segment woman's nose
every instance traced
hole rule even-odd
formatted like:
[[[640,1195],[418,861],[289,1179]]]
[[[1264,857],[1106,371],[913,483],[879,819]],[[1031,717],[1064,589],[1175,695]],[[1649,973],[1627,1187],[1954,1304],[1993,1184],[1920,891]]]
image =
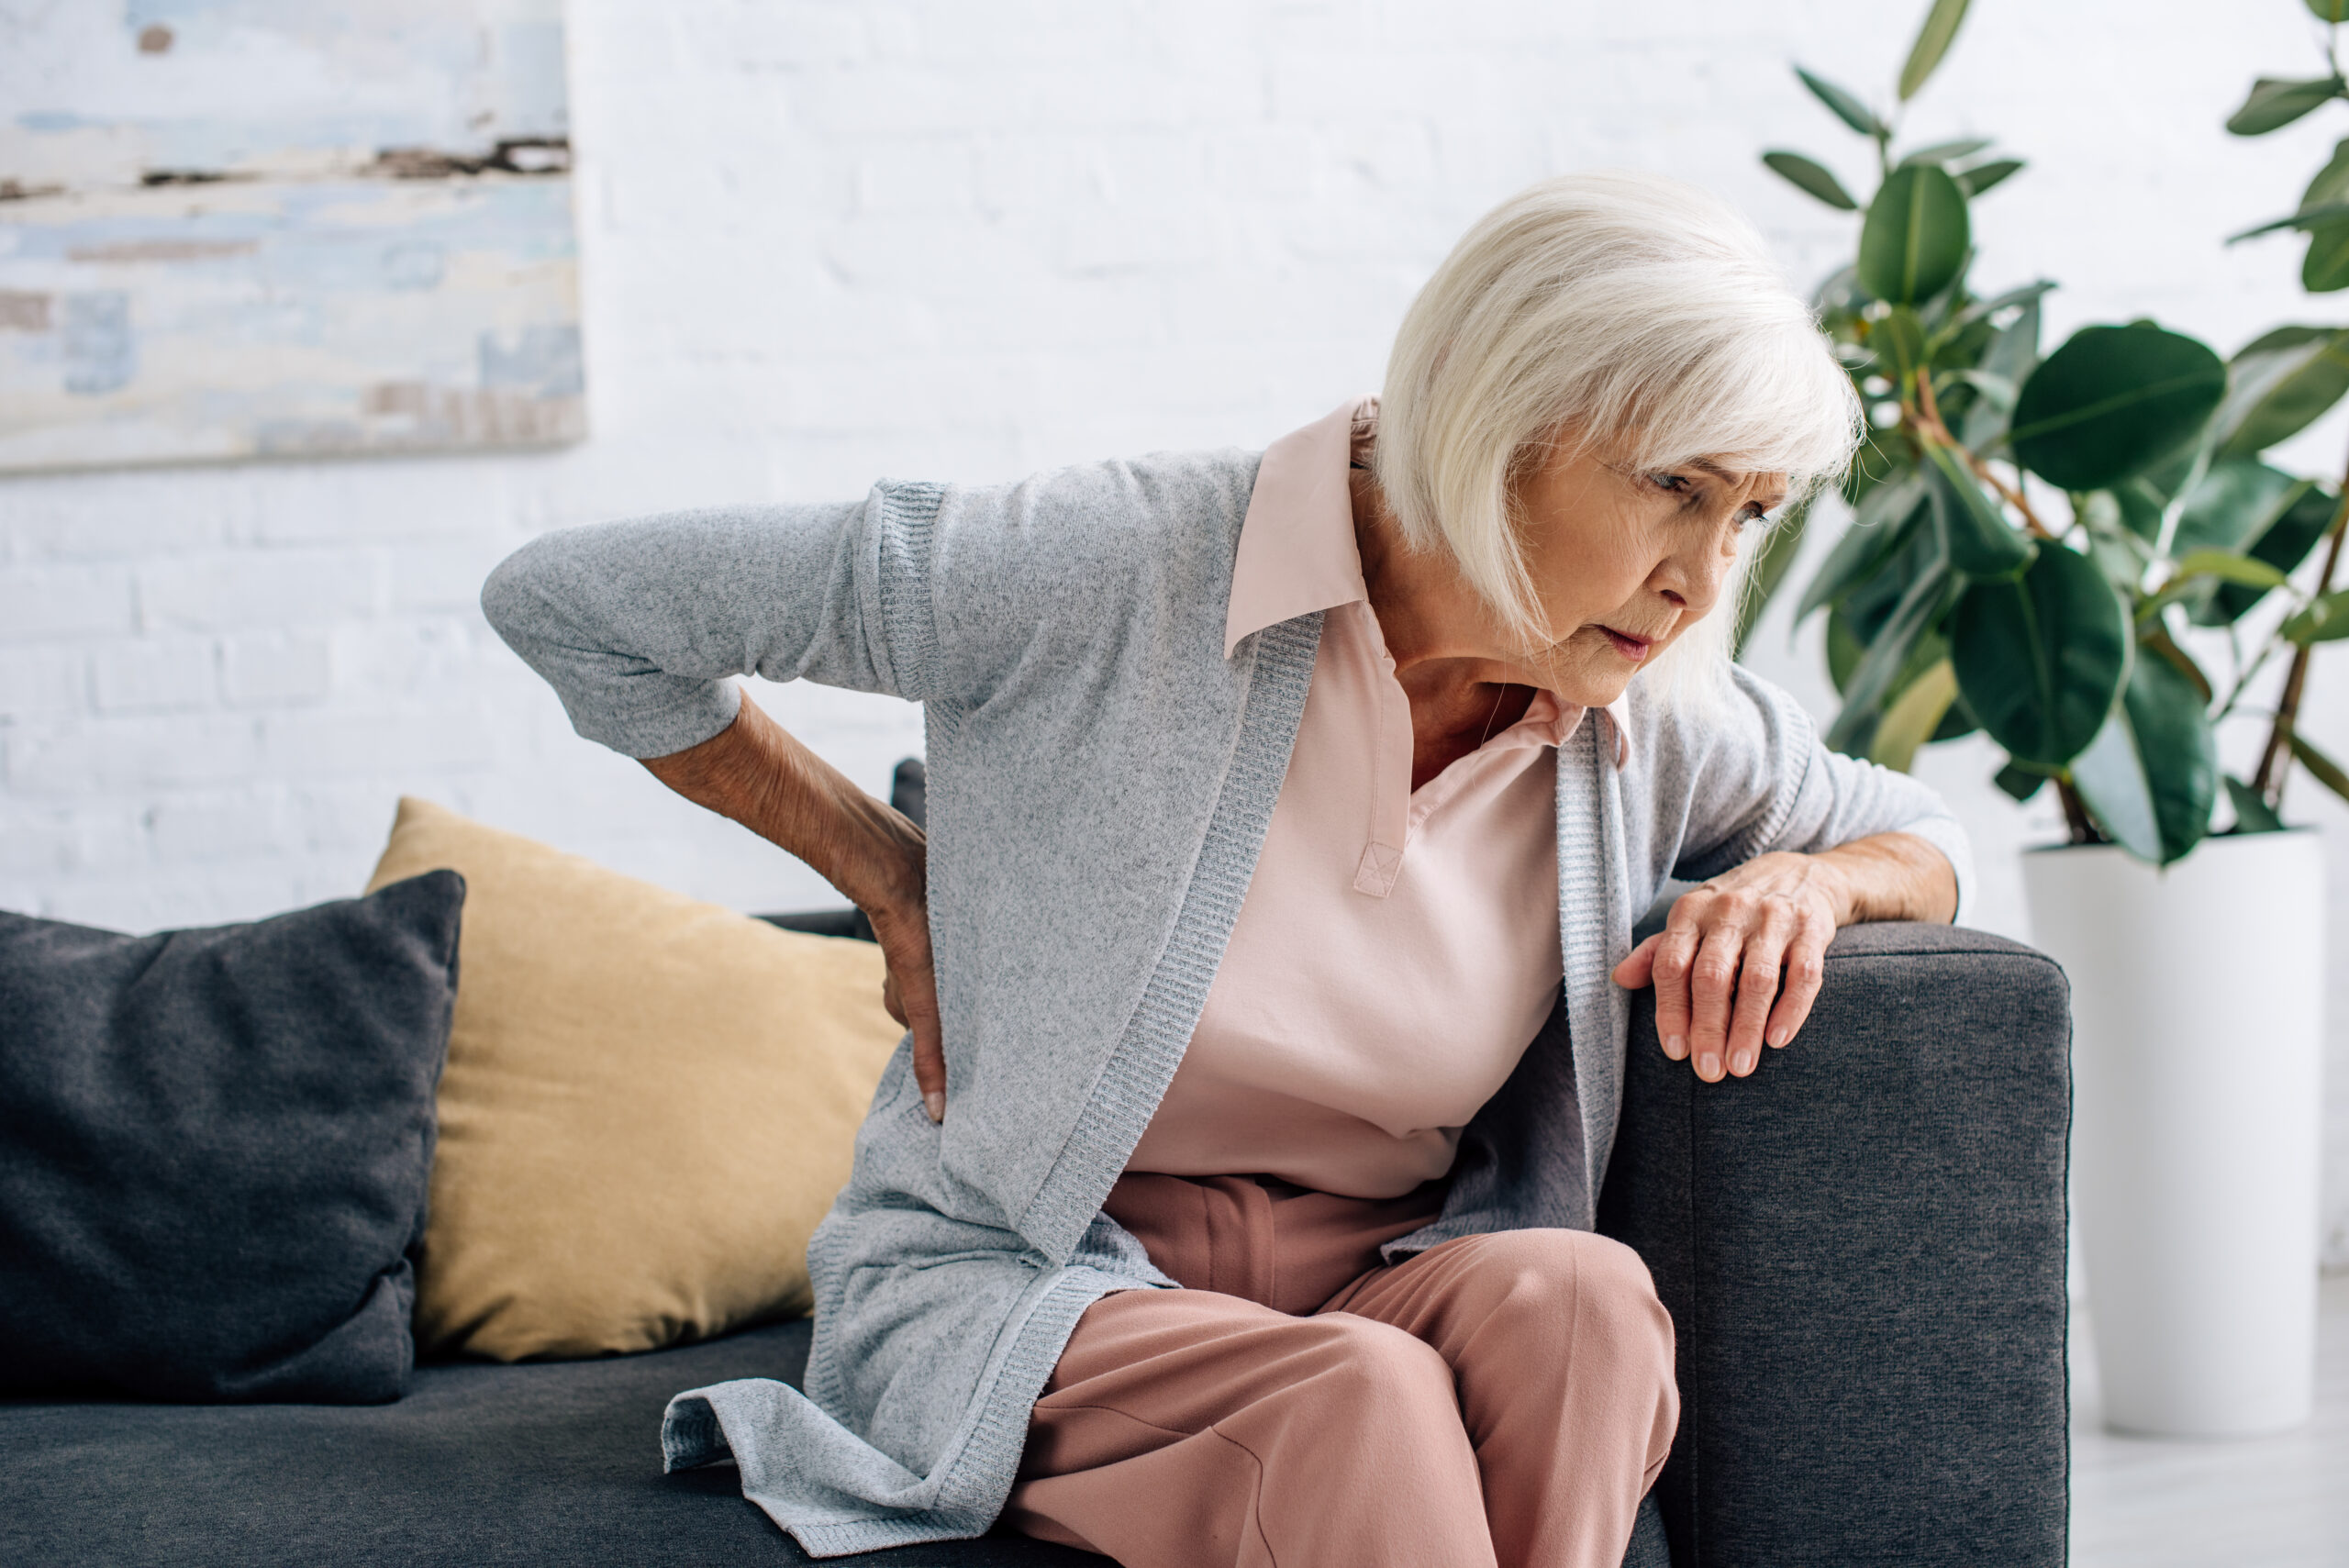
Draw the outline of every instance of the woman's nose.
[[[1677,609],[1691,611],[1701,617],[1709,612],[1721,596],[1735,562],[1735,555],[1711,547],[1676,552],[1661,562],[1654,584],[1661,595]]]

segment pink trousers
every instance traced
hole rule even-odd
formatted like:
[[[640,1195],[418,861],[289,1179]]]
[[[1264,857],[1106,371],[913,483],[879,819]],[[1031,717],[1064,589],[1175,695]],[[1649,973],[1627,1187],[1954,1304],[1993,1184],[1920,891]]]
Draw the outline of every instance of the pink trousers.
[[[1033,1536],[1107,1554],[1127,1568],[1363,1568],[1382,1563],[1420,1568],[1619,1568],[1639,1501],[1665,1461],[1677,1419],[1673,1330],[1642,1262],[1625,1246],[1594,1234],[1551,1229],[1458,1239],[1390,1267],[1378,1263],[1378,1245],[1426,1224],[1442,1206],[1440,1183],[1397,1200],[1354,1200],[1252,1177],[1186,1178],[1127,1174],[1106,1207],[1185,1290],[1117,1293],[1096,1303],[1082,1318],[1036,1407],[1005,1523]]]

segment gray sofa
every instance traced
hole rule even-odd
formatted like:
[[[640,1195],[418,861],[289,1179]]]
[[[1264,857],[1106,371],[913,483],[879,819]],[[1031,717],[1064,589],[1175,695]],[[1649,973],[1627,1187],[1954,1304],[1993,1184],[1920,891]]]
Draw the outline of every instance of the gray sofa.
[[[1823,992],[1803,1037],[1746,1081],[1707,1086],[1660,1055],[1645,1012],[1635,1021],[1623,1124],[1602,1195],[1600,1226],[1645,1257],[1678,1331],[1683,1423],[1627,1562],[1705,1567],[1974,1563],[2025,1568],[2064,1561],[2066,1518],[2065,1155],[2069,1112],[2067,987],[2054,963],[2025,947],[1965,929],[1887,924],[1845,930],[1830,951]],[[662,1476],[656,1434],[670,1394],[728,1377],[798,1377],[809,1336],[804,1320],[658,1353],[581,1362],[420,1367],[407,1396],[389,1406],[167,1406],[100,1399],[0,1401],[0,1563],[196,1567],[317,1562],[349,1568],[419,1564],[785,1564],[808,1560],[740,1494],[729,1466]],[[1038,1565],[1103,1561],[1015,1537],[872,1553],[871,1564]],[[847,914],[779,920],[852,934]]]

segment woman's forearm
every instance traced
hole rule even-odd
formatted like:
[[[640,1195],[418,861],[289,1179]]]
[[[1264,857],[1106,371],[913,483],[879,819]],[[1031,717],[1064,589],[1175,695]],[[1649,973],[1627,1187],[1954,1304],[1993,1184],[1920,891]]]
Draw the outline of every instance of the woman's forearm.
[[[1948,923],[1955,917],[1958,895],[1956,878],[1948,860],[1932,842],[1911,833],[1889,832],[1863,838],[1819,853],[1815,858],[1834,868],[1842,891],[1838,925],[1899,920]]]
[[[923,836],[906,817],[861,790],[761,710],[746,695],[733,723],[719,734],[685,751],[644,762],[647,770],[686,798],[740,823],[805,862],[867,915],[921,903]]]
[[[859,789],[763,713],[746,695],[729,728],[687,750],[645,761],[645,767],[679,794],[749,828],[804,861],[866,913],[888,965],[883,1003],[913,1037],[913,1073],[931,1120],[943,1120],[947,1079],[928,924],[925,835],[904,816]]]

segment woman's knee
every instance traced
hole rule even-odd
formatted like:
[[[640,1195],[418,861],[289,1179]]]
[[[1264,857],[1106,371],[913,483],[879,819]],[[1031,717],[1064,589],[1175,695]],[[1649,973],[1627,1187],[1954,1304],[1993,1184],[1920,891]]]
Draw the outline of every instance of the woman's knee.
[[[1298,1370],[1299,1383],[1311,1391],[1314,1403],[1334,1415],[1341,1411],[1372,1422],[1417,1421],[1458,1411],[1450,1368],[1437,1351],[1399,1328],[1339,1311],[1302,1320],[1312,1325],[1318,1342]]]
[[[1589,1232],[1560,1229],[1529,1229],[1480,1236],[1473,1270],[1490,1328],[1510,1337],[1553,1347],[1568,1333],[1582,1347],[1633,1365],[1646,1365],[1670,1379],[1674,1347],[1673,1326],[1655,1292],[1651,1273],[1637,1253],[1619,1241]]]

